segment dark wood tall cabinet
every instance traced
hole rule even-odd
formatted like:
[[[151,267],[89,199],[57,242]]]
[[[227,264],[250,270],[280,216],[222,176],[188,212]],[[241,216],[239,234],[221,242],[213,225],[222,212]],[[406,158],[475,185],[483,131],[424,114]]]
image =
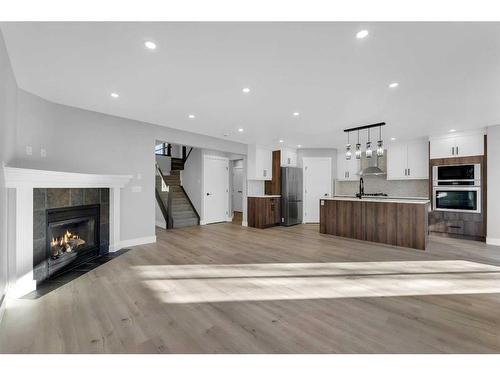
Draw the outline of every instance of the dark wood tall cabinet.
[[[280,224],[281,214],[281,197],[267,197],[264,196],[260,197],[248,197],[248,227],[264,228]]]
[[[278,151],[273,151],[272,156],[272,181],[265,181],[265,195],[281,195],[281,150],[276,150]]]

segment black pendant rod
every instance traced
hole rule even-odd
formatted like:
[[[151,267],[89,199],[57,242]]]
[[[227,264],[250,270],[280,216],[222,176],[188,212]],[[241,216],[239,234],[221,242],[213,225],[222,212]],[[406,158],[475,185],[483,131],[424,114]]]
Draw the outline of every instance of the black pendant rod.
[[[376,127],[380,127],[386,125],[386,123],[385,122],[381,122],[379,123],[372,124],[368,125],[365,125],[357,127],[346,129],[344,129],[344,132],[349,132],[362,130]]]

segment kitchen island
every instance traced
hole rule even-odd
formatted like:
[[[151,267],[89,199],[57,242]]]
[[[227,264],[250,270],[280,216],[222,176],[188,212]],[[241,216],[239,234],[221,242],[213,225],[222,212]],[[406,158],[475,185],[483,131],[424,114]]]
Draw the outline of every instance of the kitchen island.
[[[429,199],[404,199],[376,198],[334,197],[320,199],[320,233],[350,238],[424,250],[428,247],[428,221]]]

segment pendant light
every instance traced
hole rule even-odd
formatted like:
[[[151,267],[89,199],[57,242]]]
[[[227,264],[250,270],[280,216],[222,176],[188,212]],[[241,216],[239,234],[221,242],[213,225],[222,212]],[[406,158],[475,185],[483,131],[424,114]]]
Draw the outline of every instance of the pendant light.
[[[357,133],[358,139],[357,141],[355,155],[356,159],[361,159],[361,144],[359,142],[359,129]]]
[[[349,136],[350,134],[348,131],[347,136],[348,134],[348,138],[346,146],[346,152],[345,154],[346,160],[351,160],[352,154],[351,149],[351,145],[349,140]]]
[[[379,126],[379,139],[377,143],[377,152],[376,150],[377,157],[383,157],[384,153],[383,142],[381,136],[381,126]]]
[[[370,129],[368,129],[368,142],[366,144],[366,153],[365,151],[366,158],[370,158],[372,157],[372,153],[370,137]]]

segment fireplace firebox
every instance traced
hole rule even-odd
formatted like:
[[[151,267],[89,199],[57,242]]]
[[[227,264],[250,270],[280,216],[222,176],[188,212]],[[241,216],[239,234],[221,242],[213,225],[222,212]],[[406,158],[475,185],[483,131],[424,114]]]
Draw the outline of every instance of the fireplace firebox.
[[[62,272],[70,267],[75,266],[91,258],[99,255],[100,233],[100,204],[95,205],[90,205],[49,209],[46,210],[46,258],[48,263],[47,274],[49,278]]]

